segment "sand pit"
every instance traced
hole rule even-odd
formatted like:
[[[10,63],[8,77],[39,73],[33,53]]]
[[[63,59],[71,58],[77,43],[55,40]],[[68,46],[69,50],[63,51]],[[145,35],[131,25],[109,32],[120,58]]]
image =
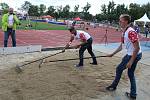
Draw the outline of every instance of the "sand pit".
[[[78,63],[78,60],[73,61],[57,62],[55,62],[51,63],[47,61],[62,59],[73,58],[78,58],[78,52],[75,50],[67,50],[65,53],[54,56],[45,60],[48,63],[43,63],[41,68],[40,69],[38,68],[39,62],[35,63],[25,66],[23,72],[19,74],[15,72],[15,66],[18,62],[20,64],[25,61],[29,61],[32,59],[36,59],[39,57],[48,55],[48,54],[57,52],[59,51],[53,51],[55,52],[50,51],[41,53],[21,54],[4,56],[1,56],[1,61],[4,60],[1,63],[0,68],[1,66],[0,75],[0,100],[96,100],[99,98],[98,95],[102,97],[109,94],[105,91],[105,87],[114,79],[115,68],[116,66],[120,61],[121,59],[116,57],[110,58],[98,58],[98,64],[99,65],[95,66],[89,64],[91,60],[92,59],[85,60],[84,64],[85,64],[84,68],[82,69],[78,69],[73,66]],[[124,75],[123,77],[120,84],[121,85],[125,87],[127,82],[125,80]],[[98,55],[104,55],[103,53],[93,51]],[[90,55],[86,53],[85,56],[87,57]],[[7,59],[7,64],[6,62]]]

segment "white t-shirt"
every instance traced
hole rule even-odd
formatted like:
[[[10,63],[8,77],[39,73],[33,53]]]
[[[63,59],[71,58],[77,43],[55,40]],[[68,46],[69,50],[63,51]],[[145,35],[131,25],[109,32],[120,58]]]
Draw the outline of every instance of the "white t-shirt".
[[[14,22],[13,14],[11,15],[9,15],[8,19],[8,23],[9,25],[7,26],[12,27]]]
[[[75,39],[78,40],[82,41],[86,41],[90,38],[92,37],[86,32],[81,30],[77,30],[77,34],[75,35]]]
[[[124,42],[124,45],[127,51],[128,56],[129,55],[133,55],[133,52],[135,48],[134,49],[133,43],[137,41],[139,41],[138,33],[131,27],[130,27],[125,31],[126,32],[122,34],[123,41],[121,42]],[[141,48],[139,45],[140,48],[139,53],[141,53]],[[140,46],[140,43],[139,44]]]

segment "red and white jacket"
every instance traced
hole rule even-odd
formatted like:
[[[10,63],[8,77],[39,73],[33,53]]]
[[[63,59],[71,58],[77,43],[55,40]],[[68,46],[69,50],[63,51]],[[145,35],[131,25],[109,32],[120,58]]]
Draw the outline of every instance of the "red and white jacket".
[[[125,47],[127,51],[128,56],[129,55],[133,55],[133,52],[135,48],[134,49],[133,43],[137,41],[139,41],[138,33],[131,27],[129,27],[122,35],[122,44],[123,42]],[[140,54],[141,52],[141,46],[139,52]],[[140,46],[140,43],[139,44]]]
[[[81,30],[77,30],[76,32],[78,33],[75,35],[75,39],[78,40],[82,41],[80,42],[85,42],[86,41],[90,38],[92,37],[86,32]]]

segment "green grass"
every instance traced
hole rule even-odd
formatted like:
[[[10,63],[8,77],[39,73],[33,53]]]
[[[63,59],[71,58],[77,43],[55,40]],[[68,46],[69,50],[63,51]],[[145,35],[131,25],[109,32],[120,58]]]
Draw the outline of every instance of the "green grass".
[[[2,28],[2,21],[0,17],[0,28]]]
[[[24,29],[31,30],[35,29],[38,30],[67,30],[66,26],[62,25],[51,24],[44,22],[34,22],[30,21],[30,22],[32,25],[32,27],[27,27],[25,26],[29,23],[27,22],[29,21],[23,20],[21,21],[21,25],[16,28],[20,30],[26,30]],[[0,29],[1,27],[1,19],[0,21]]]

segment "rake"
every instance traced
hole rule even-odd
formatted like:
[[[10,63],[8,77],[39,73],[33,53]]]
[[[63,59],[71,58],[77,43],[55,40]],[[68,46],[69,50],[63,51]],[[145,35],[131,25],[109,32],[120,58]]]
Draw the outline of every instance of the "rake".
[[[47,62],[54,62],[65,61],[78,60],[80,59],[78,58],[71,58],[69,59],[62,59],[49,61]],[[106,56],[97,56],[96,58],[104,57],[108,57]],[[82,58],[85,59],[89,59],[93,57],[84,57],[86,58]],[[45,61],[44,63],[46,63]]]
[[[32,61],[21,65],[18,65],[17,63],[16,68],[16,72],[20,73],[21,72],[22,72],[23,67],[27,65],[32,64],[32,63],[40,61],[39,66],[40,69],[41,65],[42,64],[44,59],[57,55],[64,52],[63,49],[62,51],[48,56],[35,60]]]

